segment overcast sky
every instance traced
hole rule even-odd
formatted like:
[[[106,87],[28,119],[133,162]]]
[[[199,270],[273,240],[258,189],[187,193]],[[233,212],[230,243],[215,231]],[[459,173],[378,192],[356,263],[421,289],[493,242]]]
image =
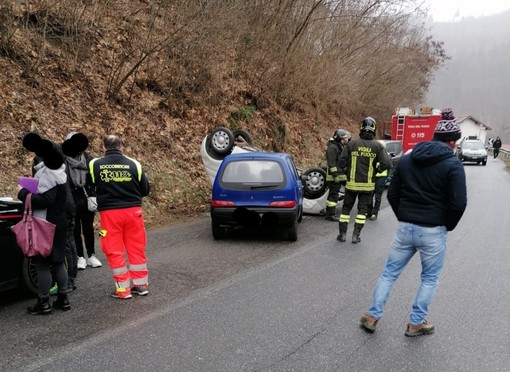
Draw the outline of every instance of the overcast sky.
[[[461,18],[455,16],[465,17],[472,16],[476,17],[495,14],[510,9],[510,0],[425,0],[426,3],[430,4],[430,13],[434,19],[435,22],[445,22]]]

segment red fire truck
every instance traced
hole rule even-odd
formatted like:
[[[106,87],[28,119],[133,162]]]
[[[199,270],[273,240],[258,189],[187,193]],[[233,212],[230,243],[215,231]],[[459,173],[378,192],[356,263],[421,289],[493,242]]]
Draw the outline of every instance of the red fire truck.
[[[428,107],[422,107],[417,114],[414,109],[408,107],[404,108],[397,108],[393,116],[391,121],[384,121],[383,126],[383,133],[385,139],[397,140],[402,142],[404,153],[413,148],[418,142],[427,141],[432,139],[436,125],[441,118],[441,111]]]

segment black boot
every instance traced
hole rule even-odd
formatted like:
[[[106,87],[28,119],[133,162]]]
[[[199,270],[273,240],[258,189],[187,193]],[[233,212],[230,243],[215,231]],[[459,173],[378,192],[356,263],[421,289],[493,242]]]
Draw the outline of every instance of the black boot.
[[[45,297],[47,298],[38,298],[37,302],[32,306],[29,306],[27,309],[28,313],[32,315],[46,315],[51,313],[52,309],[49,302],[49,297]]]
[[[361,241],[360,234],[361,231],[364,225],[365,224],[361,224],[355,223],[354,228],[352,239],[352,243],[355,244],[359,243]]]
[[[58,293],[57,296],[57,300],[53,302],[53,305],[52,305],[54,309],[60,309],[64,311],[70,310],[71,309],[70,302],[69,304],[67,293]]]
[[[337,236],[337,240],[339,240],[341,242],[345,242],[347,233],[348,223],[346,222],[339,222],[339,235]]]
[[[334,206],[327,206],[326,209],[326,214],[325,219],[329,221],[336,221],[337,219],[336,217],[335,219],[336,207]]]

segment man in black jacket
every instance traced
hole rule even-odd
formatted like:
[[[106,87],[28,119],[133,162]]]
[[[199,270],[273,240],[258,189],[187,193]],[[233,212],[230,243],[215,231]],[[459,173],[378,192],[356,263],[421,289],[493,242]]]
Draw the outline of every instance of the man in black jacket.
[[[493,154],[495,160],[498,157],[500,149],[502,145],[501,139],[498,137],[497,136],[492,145],[493,147]]]
[[[131,298],[133,293],[144,296],[148,294],[148,271],[145,251],[146,247],[146,236],[142,208],[142,198],[148,195],[150,188],[149,182],[138,161],[123,155],[121,139],[115,135],[107,135],[104,140],[104,145],[106,152],[103,157],[94,159],[88,164],[92,183],[96,189],[97,202],[100,215],[100,226],[101,246],[112,270],[116,289],[111,296],[122,300]],[[126,252],[128,263],[124,260]]]
[[[435,293],[439,277],[445,259],[447,231],[453,231],[464,213],[467,203],[465,174],[463,165],[453,152],[457,140],[461,138],[461,131],[450,108],[442,111],[442,120],[436,125],[433,141],[418,143],[410,154],[403,157],[396,167],[388,192],[388,200],[399,222],[384,269],[375,287],[369,312],[361,318],[361,325],[367,332],[374,333],[377,322],[383,315],[383,309],[394,283],[415,253],[419,252],[422,266],[421,275],[421,285],[416,295],[405,334],[409,337],[434,334],[434,326],[426,321],[429,305]]]

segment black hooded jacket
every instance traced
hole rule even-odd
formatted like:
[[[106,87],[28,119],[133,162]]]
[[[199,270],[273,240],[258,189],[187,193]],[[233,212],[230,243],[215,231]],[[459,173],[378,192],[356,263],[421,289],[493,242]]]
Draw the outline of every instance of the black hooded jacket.
[[[439,141],[430,141],[417,144],[411,154],[402,157],[396,168],[387,194],[388,200],[398,220],[424,226],[445,226],[449,232],[454,229],[465,211],[467,203],[467,198],[465,174],[463,165],[447,144]]]

